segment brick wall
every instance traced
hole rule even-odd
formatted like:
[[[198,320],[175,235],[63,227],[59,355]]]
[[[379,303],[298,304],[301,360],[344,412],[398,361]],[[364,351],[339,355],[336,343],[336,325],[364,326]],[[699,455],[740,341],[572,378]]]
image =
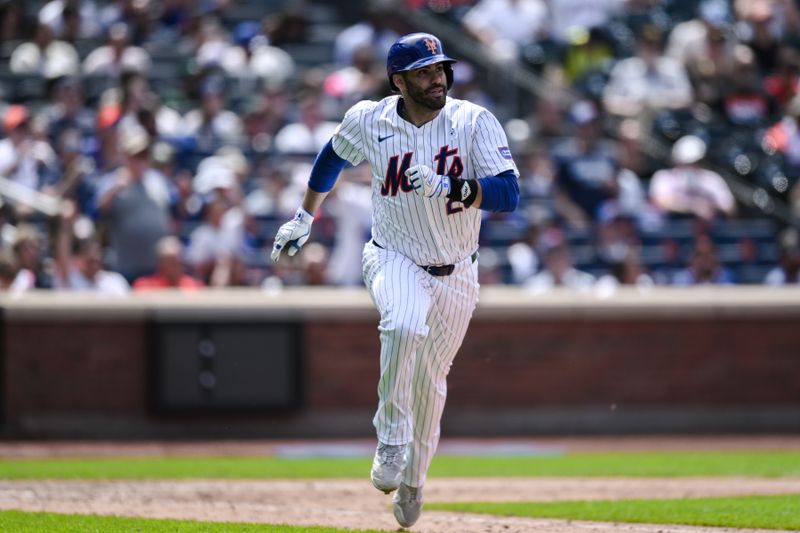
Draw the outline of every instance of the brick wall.
[[[628,412],[646,413],[666,409],[705,412],[703,423],[714,421],[715,413],[725,413],[726,427],[740,431],[800,428],[800,337],[797,312],[784,310],[728,313],[671,311],[651,313],[538,312],[507,312],[496,315],[484,311],[476,315],[449,376],[448,419],[458,423],[458,433],[505,431],[501,418],[515,425],[539,413],[573,413],[574,428],[610,427],[579,416],[616,405]],[[3,435],[71,437],[81,427],[80,435],[115,436],[191,435],[183,429],[203,427],[203,436],[213,437],[220,427],[261,436],[307,436],[324,431],[330,434],[370,431],[368,419],[375,406],[379,348],[376,316],[366,301],[362,312],[287,315],[304,323],[304,405],[299,411],[249,414],[249,418],[207,418],[158,417],[149,412],[147,403],[148,313],[140,312],[108,316],[96,311],[85,316],[73,310],[54,318],[38,311],[7,315],[4,323],[2,404],[4,408]],[[275,319],[288,320],[286,312],[278,312]],[[204,320],[220,311],[212,306]],[[243,309],[242,316],[263,311]],[[656,420],[649,429],[661,429]],[[525,427],[561,427],[531,424]],[[93,426],[78,426],[88,419]],[[675,428],[677,417],[668,420]]]

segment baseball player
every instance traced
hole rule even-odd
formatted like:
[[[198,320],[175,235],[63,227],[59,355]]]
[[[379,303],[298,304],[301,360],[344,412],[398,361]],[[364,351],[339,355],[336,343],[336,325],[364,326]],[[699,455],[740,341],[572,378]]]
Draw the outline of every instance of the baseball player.
[[[397,93],[378,102],[361,101],[348,110],[329,143],[317,155],[302,204],[293,219],[279,228],[270,257],[277,262],[284,249],[292,257],[307,241],[315,214],[346,163],[356,165],[367,159],[372,170],[373,236],[363,249],[363,280],[380,314],[380,375],[378,385],[378,407],[373,422],[379,440],[371,472],[373,486],[387,493],[397,490],[393,498],[394,515],[401,526],[408,527],[418,520],[422,505],[422,488],[440,437],[440,421],[447,393],[446,376],[464,336],[478,297],[477,249],[481,210],[513,211],[519,199],[518,172],[507,145],[506,135],[495,117],[485,108],[446,96],[453,80],[452,59],[444,53],[440,40],[431,34],[415,33],[401,37],[389,50],[387,65],[390,87]]]

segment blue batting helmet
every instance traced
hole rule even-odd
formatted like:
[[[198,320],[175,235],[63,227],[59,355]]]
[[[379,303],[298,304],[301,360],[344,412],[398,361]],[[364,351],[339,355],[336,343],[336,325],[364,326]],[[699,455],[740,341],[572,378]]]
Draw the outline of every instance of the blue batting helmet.
[[[395,91],[399,91],[392,79],[393,74],[416,69],[440,62],[444,63],[448,89],[453,85],[453,73],[451,65],[455,60],[445,55],[440,40],[432,34],[424,33],[412,33],[399,38],[390,48],[387,59],[387,70],[390,87]]]

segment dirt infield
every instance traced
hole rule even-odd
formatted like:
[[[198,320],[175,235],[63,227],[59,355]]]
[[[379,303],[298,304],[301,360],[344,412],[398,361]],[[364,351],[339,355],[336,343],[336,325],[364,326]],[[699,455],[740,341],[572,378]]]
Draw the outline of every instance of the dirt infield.
[[[391,498],[375,491],[366,480],[274,481],[238,481],[203,480],[191,481],[0,481],[0,508],[7,509],[201,520],[334,526],[344,528],[396,531],[398,527],[391,513]],[[720,479],[705,478],[685,479],[543,479],[437,479],[429,481],[425,501],[601,499],[611,498],[800,493],[800,480]],[[718,528],[606,524],[485,516],[427,511],[413,530],[428,533],[485,533],[504,532],[565,533],[579,531],[681,532],[724,531]]]
[[[366,476],[363,480],[248,481],[242,480],[138,481],[0,481],[0,509],[223,521],[331,526],[352,529],[399,530],[391,511],[391,498],[372,489]],[[432,478],[426,487],[426,501],[504,501],[637,498],[650,497],[688,497],[760,494],[800,494],[800,479],[704,478],[661,479],[619,478],[556,478],[510,479]],[[424,533],[563,533],[586,532],[685,533],[736,531],[755,531],[700,527],[601,523],[497,517],[425,511],[419,523],[410,530]],[[0,443],[0,458],[62,456],[251,454],[257,449],[264,453],[266,443],[218,443],[202,445],[197,443]],[[693,440],[643,439],[571,440],[551,440],[546,443],[565,449],[785,449],[798,447],[798,439],[780,437],[771,439],[697,439]],[[277,451],[282,445],[268,443]]]

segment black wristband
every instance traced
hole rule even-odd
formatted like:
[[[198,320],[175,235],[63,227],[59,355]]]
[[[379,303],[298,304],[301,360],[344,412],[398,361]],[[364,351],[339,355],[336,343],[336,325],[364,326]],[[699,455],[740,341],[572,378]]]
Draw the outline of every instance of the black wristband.
[[[447,198],[461,202],[467,207],[470,207],[477,197],[478,187],[478,183],[476,179],[464,180],[451,177],[451,188]]]

